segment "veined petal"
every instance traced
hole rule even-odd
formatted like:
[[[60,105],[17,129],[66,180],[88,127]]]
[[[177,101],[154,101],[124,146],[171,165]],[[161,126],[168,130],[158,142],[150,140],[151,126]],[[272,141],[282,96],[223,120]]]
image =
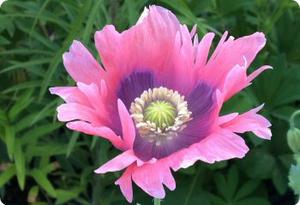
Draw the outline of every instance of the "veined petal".
[[[132,200],[132,180],[141,188],[150,195],[157,198],[164,198],[165,194],[163,185],[165,185],[168,189],[173,190],[176,188],[176,184],[171,172],[167,158],[163,160],[159,160],[154,163],[147,163],[140,166],[139,167],[134,164],[130,165],[123,174],[115,183],[119,185],[123,194],[130,203]]]
[[[78,41],[73,41],[73,42],[70,48],[70,52],[64,53],[63,58],[63,62],[66,69],[72,78],[77,82],[82,82],[88,84],[93,83],[100,84],[101,79],[103,78],[104,72],[104,71],[99,64],[85,47]]]
[[[107,102],[105,96],[103,96],[103,94],[100,90],[99,86],[93,83],[89,84],[89,85],[79,82],[77,84],[78,89],[85,95],[91,106],[97,113],[102,122],[106,122],[106,124],[107,124],[111,123],[109,117],[106,117],[110,115],[109,113],[108,106],[105,104],[109,102]],[[102,80],[101,86],[105,85]]]
[[[247,75],[247,63],[246,61],[244,66],[237,65],[230,71],[229,72],[226,77],[223,86],[223,91],[225,96],[225,100],[229,99],[230,98],[237,93],[251,84],[251,81],[264,71],[270,69],[272,69],[272,67],[267,65],[263,66],[256,70],[248,76]]]
[[[167,186],[170,190],[174,190],[176,186],[175,182],[167,162],[166,164],[164,160],[160,160],[153,164],[145,164],[142,166],[135,169],[132,175],[132,178],[135,183],[147,193],[152,196],[156,198],[160,198],[161,199],[165,197],[165,191],[163,185],[163,184]]]
[[[132,180],[132,173],[135,166],[136,165],[132,165],[130,166],[129,166],[119,179],[114,183],[117,185],[119,185],[122,193],[125,197],[127,200],[127,201],[131,203],[133,199],[133,195]]]
[[[111,102],[106,97],[105,83],[102,79],[101,84],[101,88],[94,83],[88,85],[80,82],[77,83],[77,87],[53,87],[49,89],[51,94],[55,94],[59,96],[64,99],[66,103],[58,108],[58,116],[59,120],[64,121],[70,121],[76,119],[83,120],[99,125],[99,124],[104,125],[111,125],[111,118],[106,116],[110,116],[109,112],[112,106],[107,106],[107,102]]]
[[[225,81],[223,85],[222,92],[224,93],[224,97],[225,101],[241,90],[249,85],[249,84],[246,72],[247,70],[246,66],[235,65],[231,70],[230,70],[225,79]]]
[[[57,110],[58,114],[57,116],[60,121],[64,121],[65,122],[75,120],[80,120],[87,121],[93,124],[97,125],[102,124],[97,114],[94,110],[89,107],[76,103],[66,103],[68,104],[63,104],[58,107]]]
[[[197,77],[192,73],[197,72],[192,67],[194,60],[194,48],[192,42],[190,33],[185,26],[181,26],[175,15],[169,11],[160,7],[154,6],[150,6],[149,11],[145,13],[139,22],[128,30],[120,33],[115,30],[114,26],[110,25],[103,28],[103,30],[96,32],[95,37],[96,47],[99,53],[107,73],[107,78],[108,87],[113,90],[117,90],[122,77],[126,76],[134,71],[147,72],[151,72],[157,76],[158,80],[164,84],[177,87],[181,90],[186,91],[187,87],[191,87]],[[190,78],[182,78],[181,73],[181,69],[185,69],[185,73]],[[179,80],[184,82],[181,84],[175,83]],[[170,74],[174,77],[169,79]]]
[[[265,139],[271,139],[272,134],[269,127],[271,126],[270,122],[264,117],[256,113],[264,106],[262,105],[260,106],[240,115],[236,116],[235,118],[228,122],[222,125],[221,126],[234,132],[241,133],[247,132],[251,131],[259,137]]]
[[[256,70],[248,76],[248,82],[250,82],[264,71],[269,69],[273,69],[272,66],[266,65],[265,65],[261,67]]]
[[[212,55],[210,59],[205,67],[200,74],[200,78],[208,80],[211,83],[219,87],[223,87],[226,78],[230,71],[237,65],[244,65],[245,60],[247,63],[247,68],[251,63],[257,54],[264,46],[266,41],[265,37],[263,33],[258,32],[251,35],[236,39],[230,38],[226,41],[225,41],[227,34],[225,33],[215,51]],[[238,78],[234,79],[238,81]]]
[[[119,171],[127,167],[137,160],[136,156],[134,155],[133,150],[128,150],[117,156],[103,165],[97,169],[96,168],[95,173],[100,174],[106,173],[109,172]]]
[[[90,106],[90,104],[88,100],[85,95],[81,92],[80,91],[77,87],[53,87],[49,89],[50,93],[53,94],[60,96],[66,103],[76,103],[88,106]]]
[[[176,171],[181,168],[186,168],[193,165],[196,161],[200,160],[209,163],[214,163],[214,162],[226,160],[234,158],[243,158],[249,149],[242,138],[234,133],[228,129],[218,129],[204,140],[191,146],[189,148],[177,153],[170,157],[170,158],[174,157],[178,161],[173,161],[172,168]]]
[[[102,103],[101,102],[101,98],[99,90],[96,84],[92,83],[90,85],[79,82],[77,84],[78,89],[87,96],[88,99],[93,108],[97,109]]]
[[[198,46],[197,44],[197,54],[196,58],[195,67],[197,69],[203,69],[203,68],[207,62],[210,48],[214,37],[216,35],[213,33],[208,33],[202,38],[199,44]]]
[[[133,147],[133,143],[135,138],[135,129],[132,118],[131,117],[122,101],[119,98],[118,103],[118,109],[122,127],[122,132],[124,143],[124,145],[126,149],[130,149]]]
[[[233,113],[225,115],[219,117],[218,122],[219,125],[221,125],[232,120],[239,115],[237,114],[239,113]]]
[[[165,164],[165,169],[163,170],[161,174],[162,174],[163,183],[168,189],[172,191],[173,189],[174,191],[176,187],[176,183],[171,171],[168,165],[163,161],[160,162]],[[162,165],[157,165],[160,166]]]
[[[66,126],[70,129],[73,130],[80,132],[82,132],[89,135],[93,135],[101,137],[110,141],[116,148],[123,149],[124,145],[124,144],[121,138],[114,133],[110,128],[102,126],[103,127],[95,127],[93,126],[89,123],[81,121],[75,121],[71,122],[68,122]]]

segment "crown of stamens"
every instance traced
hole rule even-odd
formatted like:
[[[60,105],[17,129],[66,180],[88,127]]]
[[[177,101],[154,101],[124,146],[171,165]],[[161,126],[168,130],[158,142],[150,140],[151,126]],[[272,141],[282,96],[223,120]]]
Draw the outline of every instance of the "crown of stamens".
[[[188,110],[187,103],[184,99],[184,96],[182,96],[176,91],[163,87],[148,89],[142,93],[140,97],[136,98],[131,105],[130,111],[140,135],[144,138],[159,145],[165,141],[170,140],[177,136],[178,132],[185,128],[185,124],[191,119],[191,112]]]

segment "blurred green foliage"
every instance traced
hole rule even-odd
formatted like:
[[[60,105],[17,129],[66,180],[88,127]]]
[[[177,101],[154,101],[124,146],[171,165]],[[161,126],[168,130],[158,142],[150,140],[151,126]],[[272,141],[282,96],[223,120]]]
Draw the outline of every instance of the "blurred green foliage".
[[[264,114],[272,123],[273,140],[269,142],[260,140],[251,134],[243,135],[252,149],[244,160],[235,159],[211,165],[200,162],[188,169],[176,173],[177,189],[173,192],[169,192],[161,204],[184,205],[200,204],[205,205],[288,205],[295,204],[295,197],[288,187],[288,171],[293,161],[292,154],[287,145],[286,138],[289,116],[299,107],[300,97],[300,10],[298,5],[291,0],[131,0],[7,0],[0,9],[0,173],[0,197],[7,204],[33,204],[37,205],[50,204],[65,204],[102,205],[127,204],[114,182],[120,173],[96,175],[92,171],[117,153],[109,143],[103,140],[70,131],[56,120],[55,109],[62,101],[48,93],[48,87],[56,85],[70,85],[74,84],[62,66],[62,53],[67,51],[73,39],[81,40],[96,55],[93,39],[93,33],[107,24],[114,24],[120,32],[135,23],[144,6],[152,4],[162,5],[174,11],[181,21],[191,27],[198,23],[198,35],[201,36],[210,30],[218,34],[215,44],[225,30],[236,37],[262,31],[267,35],[268,43],[251,67],[251,72],[260,65],[269,64],[274,67],[274,71],[268,71],[254,81],[253,85],[230,100],[222,112],[237,111],[241,112],[265,102]],[[135,202],[144,205],[153,203],[151,198],[135,187]],[[292,174],[299,168],[294,166]]]

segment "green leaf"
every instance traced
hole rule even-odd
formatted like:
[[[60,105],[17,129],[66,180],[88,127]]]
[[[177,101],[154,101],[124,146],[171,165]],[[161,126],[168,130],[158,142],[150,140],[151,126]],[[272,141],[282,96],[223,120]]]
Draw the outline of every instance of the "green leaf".
[[[278,192],[282,195],[287,191],[288,185],[288,178],[285,171],[280,167],[282,166],[278,166],[274,169],[272,177],[272,181],[274,185]]]
[[[15,165],[10,165],[7,169],[1,172],[0,177],[0,188],[2,188],[14,175],[15,177],[16,171]]]
[[[42,73],[41,69],[37,70],[33,70],[34,67],[39,67],[39,69],[42,65],[47,64],[51,61],[50,60],[49,58],[39,58],[41,59],[26,61],[27,62],[13,61],[9,62],[13,65],[6,67],[0,71],[0,75],[1,74],[12,71],[19,69],[25,69],[30,72],[39,76],[43,76],[43,71]]]
[[[31,98],[32,92],[32,90],[27,90],[17,101],[12,107],[9,111],[8,114],[9,119],[13,121],[14,120],[15,120],[18,115],[26,108],[30,105],[33,100],[32,96]]]
[[[102,0],[97,0],[99,1],[96,1],[92,8],[92,9],[89,15],[88,16],[88,20],[86,21],[86,25],[82,37],[83,35],[83,42],[88,43],[88,39],[89,40],[91,35],[93,32],[93,26],[95,23],[97,16],[98,13],[100,9],[99,8],[103,2]]]
[[[53,111],[51,109],[47,111],[49,112],[43,113],[40,112],[42,111],[36,111],[24,116],[23,118],[19,119],[19,120],[15,126],[15,131],[18,132],[25,131],[27,127],[28,128],[30,127],[32,130],[33,122],[35,122],[37,118],[38,119],[41,121],[41,120],[47,118],[45,117],[53,116]],[[28,132],[29,137],[32,132]],[[43,125],[41,125],[37,127],[41,127]],[[23,134],[22,134],[23,136],[25,135]],[[44,128],[46,128],[45,126]]]
[[[256,197],[253,197],[249,198],[242,200],[235,204],[238,205],[270,205],[270,203],[267,199],[263,198]]]
[[[41,32],[37,32],[33,30],[31,30],[26,26],[20,23],[17,23],[18,28],[22,31],[27,34],[35,40],[39,42],[45,46],[49,49],[54,51],[58,49],[56,44],[53,44],[48,36],[43,36]]]
[[[128,20],[130,25],[134,25],[136,23],[139,16],[139,14],[137,8],[137,2],[139,1],[125,1],[124,3],[128,12]]]
[[[5,112],[0,108],[0,125],[5,126],[5,124],[9,123],[8,122],[8,120]]]
[[[45,0],[39,10],[32,24],[29,34],[29,36],[31,36],[33,32],[35,25],[36,27],[37,22],[42,15],[43,12],[48,4],[50,0]]]
[[[227,192],[228,198],[232,199],[234,196],[238,188],[239,178],[238,171],[236,166],[231,166],[231,167],[228,172],[227,177],[227,190],[228,190]]]
[[[21,142],[17,141],[16,140],[15,145],[14,157],[16,169],[16,173],[19,185],[22,191],[23,190],[24,190],[25,185],[26,167],[25,169],[26,164],[25,160],[25,156],[20,143]]]
[[[4,37],[2,36],[0,36],[0,45],[5,45],[10,44],[10,41]]]
[[[39,170],[35,169],[30,172],[31,177],[35,180],[38,185],[42,188],[52,197],[56,197],[56,192],[50,181],[47,178],[46,174],[45,174]]]
[[[79,137],[79,133],[77,132],[73,132],[71,138],[71,139],[68,144],[67,148],[67,152],[66,156],[69,157],[74,148]]]
[[[226,179],[224,176],[220,174],[216,174],[215,179],[215,183],[220,194],[225,198],[227,202],[233,201],[234,196],[238,187],[239,179],[238,171],[236,167],[237,166],[231,166],[227,174],[227,175]]]
[[[237,200],[237,201],[248,196],[256,190],[259,185],[259,181],[255,180],[250,180],[252,181],[249,181],[242,185],[240,189],[237,192],[235,196],[235,200]]]
[[[242,168],[242,169],[248,176],[249,177],[253,179],[270,179],[272,176],[273,171],[276,165],[275,159],[271,154],[264,150],[260,149],[253,149],[243,160],[239,162],[241,164]]]
[[[217,188],[219,193],[227,200],[231,199],[227,197],[230,195],[228,193],[226,180],[224,176],[218,173],[217,175],[216,173],[214,180],[215,180],[215,184]]]
[[[213,205],[228,205],[228,203],[226,203],[223,199],[216,195],[210,194],[210,201],[212,201]]]
[[[50,205],[46,202],[34,202],[36,203],[32,203],[31,205]]]
[[[82,26],[83,20],[84,22],[84,17],[88,14],[90,5],[88,0],[87,0],[82,8],[77,8],[79,9],[79,13],[76,18],[73,22],[69,31],[69,32],[64,41],[61,48],[57,51],[50,64],[43,80],[39,95],[39,100],[41,100],[45,93],[51,81],[52,77],[61,61],[61,57],[62,55],[67,49],[76,36],[80,30]]]
[[[57,195],[57,199],[55,203],[55,205],[57,205],[64,204],[70,200],[74,199],[75,198],[79,195],[79,189],[67,190],[57,189],[56,191]]]
[[[229,0],[225,1],[221,0],[217,0],[216,2],[218,7],[218,11],[221,12],[221,15],[229,15],[230,12],[236,11],[240,9],[244,6],[248,6],[249,2],[245,1],[233,0]]]
[[[47,124],[35,127],[28,131],[24,133],[22,140],[22,143],[25,144],[35,143],[38,139],[39,138],[47,134],[51,133],[55,130],[62,126],[62,124],[58,123],[54,123],[52,124]]]
[[[228,161],[219,161],[221,162],[216,162],[212,164],[205,164],[205,167],[206,165],[209,169],[214,170],[225,169],[223,168],[227,167],[228,163]]]
[[[297,108],[296,107],[288,106],[284,106],[282,107],[281,107],[272,111],[272,115],[278,118],[287,121],[285,122],[289,122],[290,116],[293,115],[291,114],[297,110]]]
[[[9,125],[7,125],[4,127],[5,133],[5,141],[7,148],[9,157],[12,161],[13,158],[15,146],[15,132],[13,127]]]
[[[21,83],[14,85],[4,90],[3,89],[3,94],[6,94],[14,92],[21,90],[28,90],[32,88],[35,88],[40,86],[41,82],[40,80],[34,81],[32,79],[32,81]]]
[[[17,55],[15,54],[22,55],[29,55],[38,54],[51,55],[52,53],[52,52],[45,50],[29,49],[21,48],[17,48],[15,49],[0,51],[0,55]]]
[[[65,145],[63,144],[52,143],[48,143],[45,145],[34,146],[29,150],[27,151],[27,155],[30,157],[39,157],[48,156],[61,155],[66,154],[67,151]]]

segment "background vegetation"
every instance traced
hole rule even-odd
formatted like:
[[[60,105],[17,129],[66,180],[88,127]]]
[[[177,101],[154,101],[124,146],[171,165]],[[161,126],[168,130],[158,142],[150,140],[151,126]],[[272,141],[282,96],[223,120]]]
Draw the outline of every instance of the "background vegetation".
[[[251,86],[227,103],[223,112],[237,111],[241,112],[265,102],[264,114],[272,123],[273,140],[269,142],[261,140],[250,134],[244,136],[252,150],[244,160],[236,159],[212,165],[208,165],[200,162],[191,168],[176,173],[177,189],[173,192],[168,193],[162,205],[191,205],[195,204],[208,205],[295,205],[295,196],[292,190],[288,188],[288,172],[293,161],[292,154],[286,143],[286,133],[289,126],[288,120],[292,112],[299,108],[300,95],[300,10],[298,5],[291,0],[116,0],[7,0],[0,9],[0,169],[0,198],[8,205],[33,204],[37,205],[52,204],[114,205],[128,204],[121,195],[118,187],[113,184],[119,174],[94,175],[93,170],[116,154],[109,143],[96,137],[92,137],[70,131],[61,123],[57,122],[55,109],[62,101],[48,93],[49,86],[74,84],[65,71],[62,64],[62,53],[68,49],[73,39],[81,40],[96,55],[93,39],[94,32],[107,24],[115,24],[119,31],[126,29],[135,23],[144,6],[155,4],[164,6],[175,12],[182,22],[190,26],[197,24],[199,37],[210,30],[218,34],[215,44],[225,30],[236,37],[263,30],[269,41],[252,66],[251,70],[263,64],[269,64],[274,67],[274,71],[268,71],[258,78]],[[135,187],[135,202],[144,205],[153,203],[151,198]]]

